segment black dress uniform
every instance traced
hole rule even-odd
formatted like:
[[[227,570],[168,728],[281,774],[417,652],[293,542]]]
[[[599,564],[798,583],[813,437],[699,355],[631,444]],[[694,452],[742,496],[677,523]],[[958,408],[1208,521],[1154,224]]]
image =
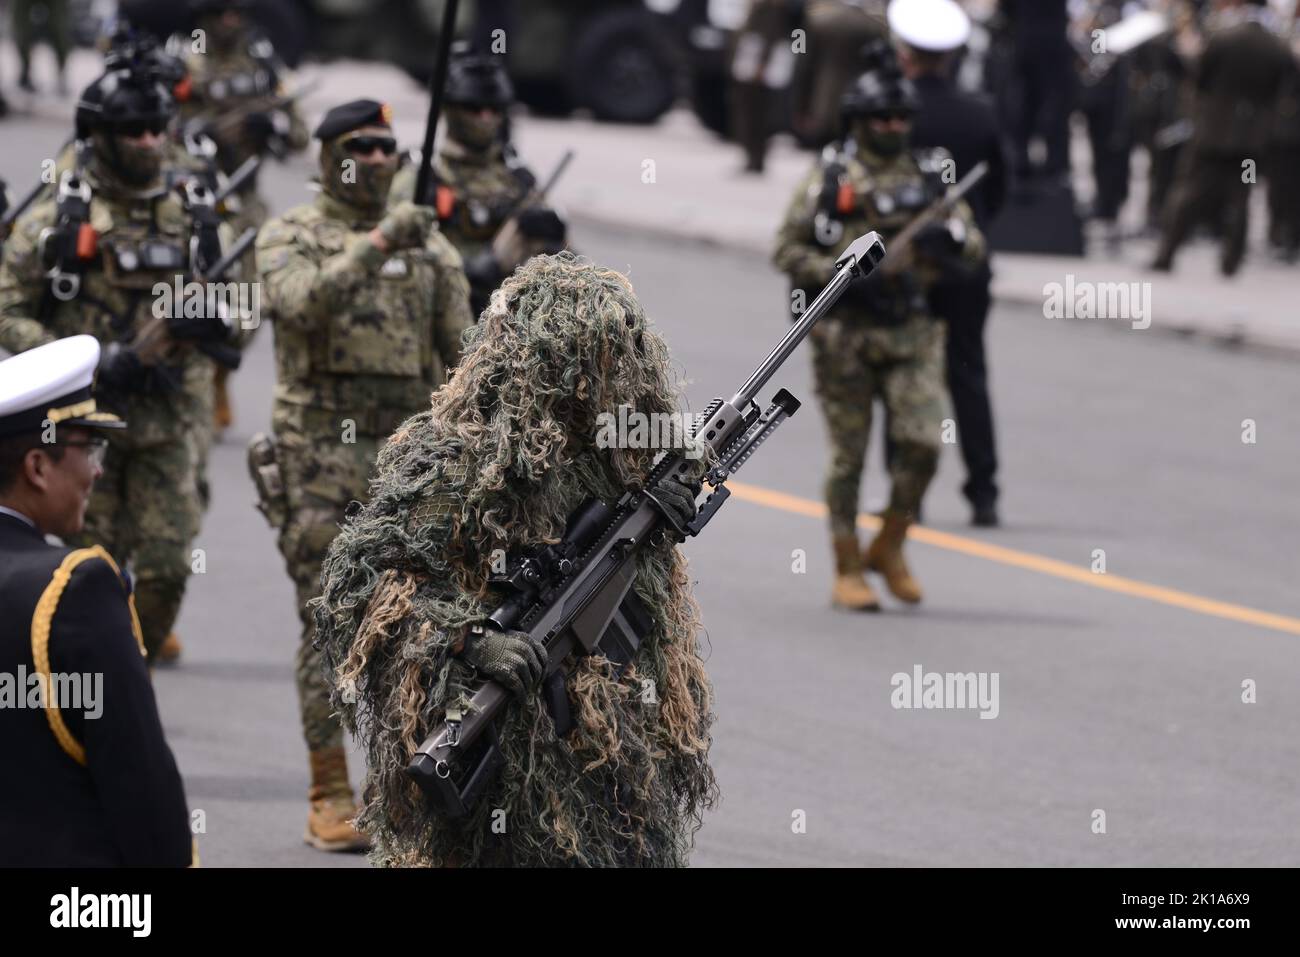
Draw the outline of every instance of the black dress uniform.
[[[983,524],[992,524],[999,491],[995,479],[998,464],[984,346],[984,329],[991,303],[991,271],[987,259],[974,273],[949,275],[934,286],[929,299],[933,312],[947,322],[947,376],[967,478],[962,490]],[[916,148],[942,147],[952,154],[958,179],[981,162],[988,162],[989,172],[965,198],[981,231],[988,236],[990,225],[1004,204],[1008,173],[1005,148],[993,108],[981,98],[959,90],[946,75],[929,74],[912,78],[922,104],[913,121],[911,140]],[[965,31],[946,25],[942,3],[896,0],[890,7],[890,23],[896,37],[911,47],[936,52],[955,48],[965,42]],[[949,16],[965,15],[949,10]]]
[[[193,845],[182,782],[161,726],[127,580],[101,548],[73,549],[51,546],[29,518],[4,504],[0,495],[0,766],[5,769],[5,786],[0,789],[0,866],[185,866],[191,863]],[[96,412],[89,388],[100,347],[92,337],[78,336],[35,349],[0,364],[0,438],[38,431],[43,420],[88,428],[106,427],[113,418]],[[38,382],[32,386],[33,404],[24,410],[24,397],[15,395],[15,379],[34,380],[33,370],[60,367],[66,374],[67,357],[87,356],[84,385],[58,396],[41,396]],[[66,696],[39,693],[39,674],[82,678],[80,707],[70,706]]]

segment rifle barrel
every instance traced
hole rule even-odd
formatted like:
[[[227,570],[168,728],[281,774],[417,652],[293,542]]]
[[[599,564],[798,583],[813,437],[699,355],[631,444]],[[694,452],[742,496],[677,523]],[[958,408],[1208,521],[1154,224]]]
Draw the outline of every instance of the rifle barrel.
[[[786,334],[729,401],[733,407],[743,411],[767,382],[799,345],[815,324],[839,299],[845,287],[856,278],[868,275],[885,256],[885,248],[876,232],[868,232],[854,241],[837,262],[837,272]]]
[[[538,195],[542,197],[546,197],[562,175],[573,158],[575,154],[573,149],[568,149],[561,158],[543,186]]]
[[[243,187],[244,183],[256,173],[262,162],[262,158],[256,154],[247,158],[229,177],[226,182],[214,195],[213,199],[214,205],[219,203]]]
[[[201,277],[201,281],[207,281],[220,278],[244,253],[256,238],[257,228],[249,227],[242,233],[218,261]]]
[[[432,172],[434,142],[439,115],[441,110],[446,77],[459,0],[446,0],[439,37],[435,66],[429,82],[430,101],[421,156],[421,164],[415,188],[414,201],[423,204],[429,202],[427,194]]]

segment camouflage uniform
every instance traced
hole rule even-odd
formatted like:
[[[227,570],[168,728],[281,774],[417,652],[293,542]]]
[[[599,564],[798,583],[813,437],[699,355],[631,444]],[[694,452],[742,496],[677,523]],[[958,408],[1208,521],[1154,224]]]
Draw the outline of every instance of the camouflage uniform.
[[[475,151],[449,138],[439,150],[434,163],[434,179],[442,192],[440,210],[440,228],[464,259],[468,260],[490,248],[492,241],[514,208],[531,190],[535,182],[534,176],[516,157],[513,150],[499,144],[486,151]],[[412,199],[419,167],[416,161],[404,163],[393,181],[392,200]]]
[[[170,633],[178,615],[190,570],[190,543],[198,531],[200,515],[192,434],[204,426],[204,406],[212,389],[213,361],[190,347],[177,345],[163,358],[174,387],[155,376],[138,391],[101,397],[101,405],[132,422],[131,430],[111,434],[103,478],[95,486],[79,545],[102,544],[122,566],[130,559],[136,580],[136,599],[146,647],[152,658]],[[41,232],[58,221],[58,206],[52,199],[40,203],[21,219],[6,245],[0,277],[0,345],[16,353],[65,336],[88,333],[105,343],[129,341],[152,316],[152,288],[156,282],[174,283],[176,269],[127,268],[145,239],[165,244],[185,255],[192,235],[191,219],[177,193],[158,189],[146,199],[129,189],[92,159],[83,175],[92,192],[88,220],[98,236],[98,253],[81,277],[80,292],[68,302],[53,298],[38,247]],[[222,227],[223,245],[230,241],[228,230]]]
[[[241,121],[246,114],[265,112],[268,103],[285,95],[285,68],[278,60],[269,40],[250,27],[234,42],[228,45],[211,42],[202,54],[189,48],[182,58],[190,78],[189,94],[180,100],[180,116],[183,129],[193,123],[205,131],[217,145],[216,162],[221,171],[228,176],[249,158],[268,152],[302,152],[310,141],[307,129],[293,102],[270,112],[280,115],[278,131],[267,142],[250,131]],[[261,227],[267,216],[266,204],[257,192],[257,175],[252,176],[238,192],[239,209],[231,224],[237,234],[249,227]],[[188,37],[173,42],[172,49],[187,49]]]
[[[182,128],[192,123],[204,131],[216,145],[216,165],[228,176],[249,158],[269,152],[278,156],[304,150],[309,140],[307,129],[293,103],[268,112],[267,104],[285,94],[285,68],[279,61],[269,40],[253,27],[245,27],[235,36],[225,37],[220,30],[209,28],[207,49],[201,53],[194,50],[186,35],[172,41],[172,51],[184,51],[182,58],[190,79],[187,94],[179,99]],[[257,188],[256,172],[228,200],[234,234],[239,235],[249,228],[260,228],[267,218],[267,207]],[[226,384],[230,372],[222,367],[217,370],[213,412],[217,428],[226,428],[232,420]],[[260,134],[247,125],[252,114],[263,118],[264,129]],[[242,345],[248,345],[256,331],[257,326],[241,332]],[[255,268],[251,251],[243,266],[251,274]]]
[[[825,490],[833,532],[851,534],[855,526],[863,466],[871,426],[873,397],[881,397],[887,410],[890,437],[898,451],[891,468],[892,485],[890,509],[915,514],[936,467],[942,421],[947,412],[944,382],[944,327],[929,313],[925,293],[940,274],[928,267],[906,271],[882,284],[878,310],[866,311],[856,302],[842,300],[814,329],[811,337],[817,390],[832,438],[832,463]],[[821,163],[801,182],[780,230],[774,261],[809,298],[831,277],[834,261],[853,238],[873,228],[881,234],[888,250],[890,238],[937,196],[946,150],[929,150],[883,158],[860,146],[852,156],[841,156],[842,180],[849,188],[837,190],[837,201],[851,195],[851,203],[841,203],[818,224],[827,172]],[[979,262],[984,244],[968,208],[960,203],[957,210],[968,232],[962,258],[974,265]]]
[[[295,585],[303,633],[297,661],[297,681],[304,736],[313,751],[341,744],[341,730],[331,711],[318,653],[313,647],[314,628],[308,602],[319,594],[320,565],[350,502],[368,500],[368,479],[378,451],[389,434],[406,418],[423,409],[459,358],[461,333],[471,324],[467,284],[457,252],[439,232],[432,230],[423,248],[384,255],[366,238],[379,219],[322,191],[314,203],[297,207],[264,225],[257,242],[257,263],[266,303],[273,315],[277,369],[273,422],[285,492],[285,513],[278,544]]]
[[[462,256],[471,286],[471,304],[475,317],[485,308],[492,291],[521,264],[537,254],[557,252],[565,246],[566,230],[562,220],[535,195],[536,178],[522,162],[507,138],[506,113],[514,98],[513,85],[497,57],[462,52],[451,59],[446,87],[444,117],[447,135],[433,165],[434,194],[430,199],[437,211],[441,228]],[[389,194],[393,202],[413,199],[420,166],[418,158],[398,171]]]

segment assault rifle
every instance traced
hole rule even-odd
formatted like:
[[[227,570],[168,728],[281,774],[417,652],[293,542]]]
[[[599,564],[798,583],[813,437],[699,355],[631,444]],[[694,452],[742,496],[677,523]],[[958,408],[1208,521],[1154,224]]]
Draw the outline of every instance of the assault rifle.
[[[592,498],[571,514],[561,543],[533,548],[510,563],[505,574],[491,580],[506,589],[509,597],[487,618],[490,627],[525,631],[547,648],[548,662],[543,687],[560,735],[570,722],[563,683],[568,655],[602,654],[617,665],[633,660],[639,643],[633,604],[626,602],[635,577],[637,554],[668,521],[653,495],[658,483],[674,472],[693,482],[693,465],[684,452],[668,452],[651,471],[640,492],[628,492],[613,506]],[[780,390],[765,411],[754,398],[821,317],[835,304],[850,283],[868,275],[885,256],[884,246],[875,231],[856,239],[836,262],[837,272],[777,345],[728,401],[717,397],[696,419],[691,438],[712,451],[712,466],[704,478],[712,489],[689,525],[675,530],[682,536],[698,534],[731,494],[724,483],[801,403],[786,390]],[[465,710],[450,709],[440,727],[419,746],[406,770],[445,815],[463,817],[493,779],[502,762],[495,720],[509,704],[510,692],[490,680],[477,688]]]
[[[241,103],[223,110],[214,110],[198,114],[185,121],[181,128],[181,136],[206,135],[215,139],[234,130],[250,115],[257,112],[272,113],[290,106],[320,87],[322,81],[314,80],[287,94],[266,96]]]
[[[213,205],[221,212],[225,213],[224,201],[232,195],[238,192],[258,171],[263,162],[262,157],[254,155],[249,157],[235,169],[213,195]]]
[[[241,362],[241,354],[238,348],[212,339],[173,338],[171,332],[175,319],[154,316],[146,322],[130,344],[144,365],[155,365],[175,341],[192,342],[198,350],[216,362],[232,370],[238,369]],[[204,274],[193,277],[193,281],[205,284],[219,280],[244,254],[256,238],[257,230],[251,226],[242,233],[225,253]],[[174,304],[175,309],[181,308],[180,304]]]
[[[987,161],[981,161],[950,189],[913,218],[890,242],[890,253],[881,265],[880,274],[886,276],[892,276],[908,268],[913,242],[919,233],[928,226],[947,217],[958,202],[987,174],[989,167]]]
[[[498,263],[510,263],[512,258],[509,251],[516,242],[519,235],[518,216],[526,204],[543,203],[551,190],[566,170],[574,155],[574,151],[570,148],[563,155],[547,179],[540,187],[528,191],[511,208],[503,225],[492,240],[492,249]]]

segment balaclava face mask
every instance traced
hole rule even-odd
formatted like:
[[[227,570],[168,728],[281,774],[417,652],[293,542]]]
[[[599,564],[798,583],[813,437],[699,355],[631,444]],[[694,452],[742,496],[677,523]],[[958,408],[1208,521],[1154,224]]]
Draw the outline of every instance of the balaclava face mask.
[[[161,175],[166,137],[155,138],[153,145],[147,146],[127,139],[108,130],[104,130],[92,136],[92,150],[95,157],[102,166],[128,186],[142,189],[153,183]]]
[[[208,41],[215,52],[228,52],[234,48],[244,30],[244,25],[242,14],[236,18],[230,18],[234,23],[227,19],[224,11],[217,11],[203,17],[200,23],[202,29],[206,31]]]
[[[396,170],[396,157],[390,157],[382,164],[366,163],[351,154],[343,144],[359,132],[354,130],[340,135],[322,145],[320,157],[320,183],[325,193],[373,218],[379,218],[386,205],[390,186]]]
[[[891,158],[899,154],[906,146],[910,130],[901,132],[895,131],[881,132],[873,128],[870,117],[855,117],[850,128],[854,141],[881,157]]]
[[[490,149],[499,139],[504,120],[504,115],[499,109],[486,114],[476,108],[456,105],[447,107],[445,113],[449,137],[469,149],[482,152]]]

